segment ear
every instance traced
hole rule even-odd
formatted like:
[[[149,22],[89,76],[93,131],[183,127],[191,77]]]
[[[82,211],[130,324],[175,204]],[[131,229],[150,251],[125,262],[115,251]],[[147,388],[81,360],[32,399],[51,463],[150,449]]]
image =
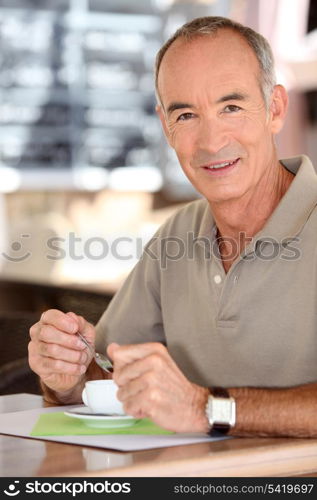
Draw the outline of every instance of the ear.
[[[163,108],[162,105],[157,105],[156,107],[156,111],[160,119],[165,136],[170,146],[173,147],[171,143],[171,138],[169,130],[167,125],[165,113]]]
[[[286,89],[281,85],[275,85],[272,93],[271,100],[270,110],[271,122],[271,130],[273,134],[279,133],[283,126],[288,106],[288,95]]]

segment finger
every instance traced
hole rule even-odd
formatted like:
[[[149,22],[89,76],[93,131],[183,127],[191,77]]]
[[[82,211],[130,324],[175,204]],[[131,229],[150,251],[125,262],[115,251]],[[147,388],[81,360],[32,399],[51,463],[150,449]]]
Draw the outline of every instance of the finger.
[[[37,339],[41,329],[42,325],[40,322],[37,322],[30,327],[29,332],[30,338],[35,341]]]
[[[43,324],[39,322],[31,326],[29,332],[31,340],[35,342],[47,342],[60,344],[73,349],[77,349],[82,350],[86,348],[86,347],[80,339],[73,335],[64,332],[48,324]]]
[[[57,344],[64,347],[71,349],[84,351],[87,347],[85,345],[77,336],[68,334],[57,329],[50,325],[45,325],[41,327],[41,328],[36,338],[39,342],[43,342],[53,344]]]
[[[133,362],[155,353],[164,357],[169,358],[166,348],[162,344],[158,343],[145,343],[141,344],[137,344],[120,346],[117,344],[110,344],[108,347],[107,352],[114,362],[116,369]]]
[[[161,404],[159,390],[145,388],[140,390],[130,397],[124,400],[123,403],[124,410],[126,414],[134,416],[136,418],[154,418],[158,413]]]
[[[42,357],[38,363],[39,368],[40,372],[40,376],[43,377],[47,376],[51,374],[59,374],[79,376],[86,372],[86,366],[84,365],[74,363],[70,363],[66,361],[62,360],[56,360],[52,358]]]
[[[152,389],[156,387],[159,387],[159,383],[155,376],[154,372],[147,372],[140,377],[135,378],[131,380],[125,384],[119,387],[117,394],[118,398],[123,402],[131,398],[134,398],[141,392]]]
[[[159,354],[155,353],[147,356],[146,357],[122,366],[123,367],[116,367],[113,378],[116,383],[119,387],[124,386],[133,380],[139,378],[143,376],[149,372],[153,372],[155,374],[160,378],[162,377],[162,374],[166,374],[167,371],[170,372],[170,369],[166,359]]]
[[[115,350],[117,350],[117,347],[119,347],[119,344],[115,343],[111,343],[107,348],[106,352],[108,357],[113,361],[113,358]]]
[[[70,363],[81,364],[85,364],[90,360],[92,356],[86,351],[81,351],[77,350],[69,349],[57,344],[40,342],[42,343],[39,343],[38,354],[44,357],[54,358],[53,359],[66,361]]]
[[[57,360],[51,357],[43,356],[38,353],[38,349],[33,342],[30,342],[28,347],[29,355],[29,364],[31,369],[41,377],[54,374],[74,375],[78,376],[86,372],[86,365],[77,363],[71,363],[67,361],[63,360]]]
[[[78,330],[78,323],[75,318],[70,316],[63,312],[55,309],[51,309],[44,312],[41,317],[40,323],[45,324],[49,324],[54,326],[58,329],[66,332],[72,334],[76,333]]]
[[[77,315],[73,312],[70,312],[66,313],[69,317],[74,319],[78,324],[78,331],[86,338],[89,343],[94,344],[95,340],[95,327],[90,323],[82,316]]]

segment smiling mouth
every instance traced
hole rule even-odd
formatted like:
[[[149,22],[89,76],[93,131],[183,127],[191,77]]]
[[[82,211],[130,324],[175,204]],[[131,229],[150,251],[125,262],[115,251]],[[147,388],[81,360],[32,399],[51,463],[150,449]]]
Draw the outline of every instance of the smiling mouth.
[[[236,159],[232,161],[227,161],[221,162],[206,166],[204,166],[202,167],[206,170],[213,171],[222,171],[227,169],[235,165],[239,160],[239,158]]]

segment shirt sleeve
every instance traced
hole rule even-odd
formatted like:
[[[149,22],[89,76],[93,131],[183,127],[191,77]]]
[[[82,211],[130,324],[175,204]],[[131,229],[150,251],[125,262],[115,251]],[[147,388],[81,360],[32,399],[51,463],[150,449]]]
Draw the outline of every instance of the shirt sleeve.
[[[161,310],[160,289],[160,265],[159,256],[157,251],[158,245],[158,237],[155,235],[146,246],[140,260],[136,265],[120,289],[111,301],[108,307],[101,317],[96,326],[96,350],[103,353],[111,342],[116,342],[119,344],[131,344],[149,342],[160,342],[165,343],[165,337]]]

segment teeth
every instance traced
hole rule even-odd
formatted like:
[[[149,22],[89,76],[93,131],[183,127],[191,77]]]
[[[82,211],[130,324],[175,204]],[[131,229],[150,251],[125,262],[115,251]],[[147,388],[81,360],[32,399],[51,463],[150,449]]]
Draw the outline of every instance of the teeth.
[[[219,163],[219,164],[208,167],[206,168],[211,169],[217,169],[225,167],[231,165],[235,162],[235,160],[231,162],[227,162]]]

